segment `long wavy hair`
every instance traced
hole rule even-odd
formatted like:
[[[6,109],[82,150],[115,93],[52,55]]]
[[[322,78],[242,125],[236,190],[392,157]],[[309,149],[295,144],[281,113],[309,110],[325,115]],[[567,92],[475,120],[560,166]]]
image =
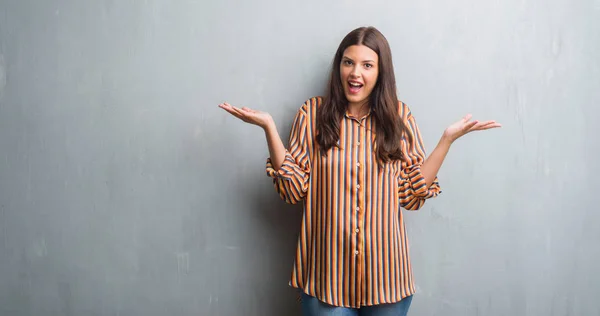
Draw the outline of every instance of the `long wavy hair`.
[[[340,137],[340,124],[347,109],[348,103],[341,80],[340,69],[342,57],[347,47],[354,45],[365,45],[378,54],[378,67],[379,71],[377,81],[368,99],[368,103],[373,112],[376,127],[375,150],[380,164],[392,160],[403,159],[403,153],[401,147],[402,136],[407,135],[410,145],[413,140],[407,127],[403,122],[399,112],[399,102],[396,91],[396,84],[390,47],[386,38],[375,27],[360,27],[347,34],[341,42],[333,59],[326,95],[321,106],[318,107],[316,127],[317,131],[316,140],[324,154],[333,146],[335,146]]]

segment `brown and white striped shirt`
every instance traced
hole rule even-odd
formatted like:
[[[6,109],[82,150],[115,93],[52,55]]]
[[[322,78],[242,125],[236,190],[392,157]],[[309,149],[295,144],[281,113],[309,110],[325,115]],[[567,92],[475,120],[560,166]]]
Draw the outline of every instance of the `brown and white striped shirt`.
[[[378,166],[374,149],[375,121],[371,113],[361,118],[353,118],[347,112],[340,125],[340,138],[338,146],[333,146],[326,155],[322,155],[315,140],[316,130],[316,111],[323,98],[315,97],[305,102],[295,116],[283,165],[277,172],[272,168],[271,160],[267,159],[267,175],[273,178],[275,189],[283,200],[292,204],[303,202],[304,211],[290,285],[330,305],[357,308],[362,306],[396,302],[415,292],[409,253],[409,248],[401,208],[416,210],[422,207],[426,199],[434,197],[441,193],[437,177],[428,189],[420,168],[426,156],[420,133],[414,118],[406,104],[399,102],[399,113],[414,138],[412,146],[404,139],[401,147],[410,162],[394,161],[385,164],[382,169]]]

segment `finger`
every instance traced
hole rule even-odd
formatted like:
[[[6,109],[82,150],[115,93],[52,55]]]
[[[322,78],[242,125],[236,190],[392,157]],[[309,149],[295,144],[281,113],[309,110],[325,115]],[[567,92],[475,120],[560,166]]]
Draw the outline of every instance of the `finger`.
[[[467,130],[468,131],[474,128],[478,123],[478,121],[473,121],[466,123],[464,127],[463,126],[463,130]]]
[[[233,114],[234,111],[232,107],[230,106],[228,106],[224,104],[219,104],[219,107],[228,112]]]
[[[233,107],[234,110],[239,114],[246,116],[253,114],[253,112],[252,111],[248,111],[249,109],[245,107],[240,108],[236,107]]]
[[[490,128],[495,126],[499,126],[500,124],[494,121],[489,121],[487,122],[486,122],[479,127],[484,128]]]
[[[490,120],[486,121],[478,121],[480,126],[487,125],[494,123],[495,123],[497,122],[493,120]]]
[[[480,125],[483,126],[489,126],[495,124],[499,124],[496,121],[492,120],[484,122],[483,123],[482,121]]]
[[[234,110],[236,108],[230,104],[226,102],[223,103],[219,104],[219,107],[230,112]]]
[[[234,110],[232,106],[226,103],[222,103],[218,105],[220,106],[219,107],[231,113]]]
[[[239,119],[247,123],[256,124],[256,116],[253,110],[250,109],[246,107],[242,108],[235,107],[230,104],[225,102],[219,105],[222,108]]]
[[[472,128],[471,127],[471,131],[480,130],[485,130],[494,128],[498,128],[502,126],[501,124],[494,121],[491,121],[487,122],[483,123],[485,124],[481,124]]]
[[[224,109],[228,112],[240,119],[246,121],[247,119],[246,115],[247,113],[242,111],[238,108],[225,103],[225,105]]]
[[[245,110],[242,108],[235,108],[235,109],[240,116],[242,117],[245,122],[253,124],[258,124],[258,118],[255,112]]]
[[[463,117],[463,121],[466,122],[467,122],[471,119],[472,115],[473,114],[467,114],[467,115]]]
[[[246,119],[244,115],[240,113],[235,109],[228,109],[227,111],[234,116],[241,120],[243,120],[245,121]]]
[[[242,109],[236,107],[232,107],[232,110],[238,115],[242,117],[246,117],[248,113],[243,111]]]
[[[475,129],[486,126],[492,123],[495,123],[493,122],[490,121],[486,122],[480,122],[474,125],[472,128],[476,128]]]
[[[497,123],[493,123],[491,124],[490,124],[483,126],[479,129],[484,130],[495,128],[498,128],[502,126],[501,124]]]
[[[231,108],[236,108],[236,107],[226,102],[223,103],[226,107]]]

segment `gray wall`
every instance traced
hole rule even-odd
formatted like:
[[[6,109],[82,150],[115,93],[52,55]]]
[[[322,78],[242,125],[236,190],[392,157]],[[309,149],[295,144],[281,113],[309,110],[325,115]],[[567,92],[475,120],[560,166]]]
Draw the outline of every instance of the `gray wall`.
[[[504,124],[503,129],[469,135],[454,145],[439,176],[445,192],[416,213],[406,213],[417,287],[411,315],[599,315],[600,276],[598,154],[600,83],[600,4],[599,0],[501,1],[244,1],[151,1],[2,0],[0,4],[0,315],[299,315],[293,291],[288,285],[301,210],[280,201],[264,171],[267,149],[261,129],[244,124],[216,107],[223,101],[270,111],[286,141],[293,116],[305,99],[323,93],[330,61],[341,38],[356,26],[375,25],[386,35],[392,45],[400,98],[412,107],[430,152],[446,126],[468,112],[481,119],[495,119]]]

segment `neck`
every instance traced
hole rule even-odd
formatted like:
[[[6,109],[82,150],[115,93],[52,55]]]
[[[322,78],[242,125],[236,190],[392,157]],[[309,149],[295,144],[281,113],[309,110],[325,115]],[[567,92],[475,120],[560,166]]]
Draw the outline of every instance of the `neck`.
[[[361,117],[367,114],[368,113],[370,108],[367,102],[363,102],[365,103],[349,103],[347,108],[349,113],[353,116],[356,117]]]

